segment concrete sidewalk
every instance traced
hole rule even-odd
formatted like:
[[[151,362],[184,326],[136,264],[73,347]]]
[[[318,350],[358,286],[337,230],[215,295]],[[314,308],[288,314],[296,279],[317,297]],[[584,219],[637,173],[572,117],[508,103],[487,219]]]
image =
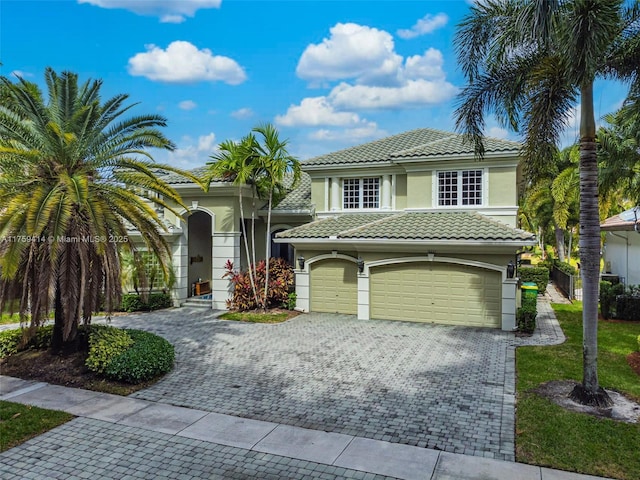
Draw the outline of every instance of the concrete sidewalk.
[[[0,376],[0,399],[68,412],[79,417],[0,455],[0,475],[3,479],[34,478],[179,478],[187,480],[202,478],[320,478],[324,479],[351,478],[369,479],[388,478],[431,480],[457,479],[512,480],[582,480],[599,478],[511,462],[439,451],[336,433],[332,433],[186,408],[160,403]]]

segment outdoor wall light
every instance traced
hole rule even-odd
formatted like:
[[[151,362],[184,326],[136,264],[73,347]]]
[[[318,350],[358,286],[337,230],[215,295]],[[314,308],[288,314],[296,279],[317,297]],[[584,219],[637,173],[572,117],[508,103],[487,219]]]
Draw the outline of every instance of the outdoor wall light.
[[[359,273],[363,273],[365,264],[364,260],[360,257],[358,257],[357,261],[357,265]]]
[[[507,266],[507,278],[514,278],[515,270],[515,266],[513,262],[514,261],[509,261],[509,262]]]
[[[305,259],[302,255],[297,258],[297,259],[300,270],[304,270],[305,263]]]

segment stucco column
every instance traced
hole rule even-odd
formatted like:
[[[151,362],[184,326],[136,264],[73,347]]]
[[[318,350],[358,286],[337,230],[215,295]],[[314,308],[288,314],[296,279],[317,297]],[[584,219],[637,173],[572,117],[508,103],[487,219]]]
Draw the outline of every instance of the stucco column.
[[[369,301],[370,297],[369,293],[370,283],[369,268],[365,265],[364,271],[362,273],[358,273],[357,288],[358,288],[357,293],[357,318],[360,320],[370,320],[370,308]]]
[[[235,266],[240,266],[240,232],[219,232],[212,235],[212,285],[213,301],[212,305],[214,309],[222,310],[226,310],[226,300],[230,298],[232,292],[231,283],[228,279],[222,278],[226,272],[225,265],[228,260],[231,260]]]
[[[177,307],[186,301],[189,293],[188,270],[188,243],[187,234],[184,233],[177,238],[171,246],[172,264],[175,274],[175,283],[172,290],[173,305]]]
[[[386,210],[391,209],[391,192],[392,188],[391,179],[391,175],[382,175],[381,198],[381,209]]]
[[[518,279],[516,278],[505,278],[502,284],[502,331],[512,331],[516,329],[516,313],[517,305],[516,298]]]
[[[303,271],[298,269],[294,271],[295,276],[296,298],[296,305],[295,310],[302,312],[309,312],[310,310],[309,274],[309,269],[307,265]]]
[[[331,177],[331,211],[338,211],[342,210],[342,206],[340,200],[340,177]]]

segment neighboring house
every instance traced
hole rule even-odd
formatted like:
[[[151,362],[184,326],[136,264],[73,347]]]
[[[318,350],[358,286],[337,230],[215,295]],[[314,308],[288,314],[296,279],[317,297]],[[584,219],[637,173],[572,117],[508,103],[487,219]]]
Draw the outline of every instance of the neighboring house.
[[[622,282],[628,285],[640,285],[640,206],[609,218],[601,224],[601,230],[605,232],[605,238],[603,251],[604,267],[603,279],[608,275],[618,276]]]
[[[361,319],[403,320],[515,329],[517,279],[507,278],[507,266],[521,247],[536,244],[533,234],[516,229],[518,186],[521,178],[519,143],[487,138],[485,145],[486,153],[482,162],[475,159],[472,146],[464,142],[461,135],[429,129],[419,129],[325,155],[302,162],[302,168],[311,178],[311,201],[315,209],[316,221],[279,233],[276,241],[294,245],[298,259],[296,274],[297,306],[301,311],[332,312],[357,315]]]

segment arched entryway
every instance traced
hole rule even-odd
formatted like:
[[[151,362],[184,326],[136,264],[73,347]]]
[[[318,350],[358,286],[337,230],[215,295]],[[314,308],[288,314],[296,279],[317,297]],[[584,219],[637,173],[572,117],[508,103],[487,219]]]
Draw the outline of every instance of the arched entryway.
[[[208,213],[201,211],[194,211],[189,216],[187,220],[188,226],[188,281],[190,286],[188,296],[191,296],[211,291],[212,271],[212,218]],[[196,292],[195,284],[201,284]],[[206,288],[206,282],[209,282],[209,289]]]

